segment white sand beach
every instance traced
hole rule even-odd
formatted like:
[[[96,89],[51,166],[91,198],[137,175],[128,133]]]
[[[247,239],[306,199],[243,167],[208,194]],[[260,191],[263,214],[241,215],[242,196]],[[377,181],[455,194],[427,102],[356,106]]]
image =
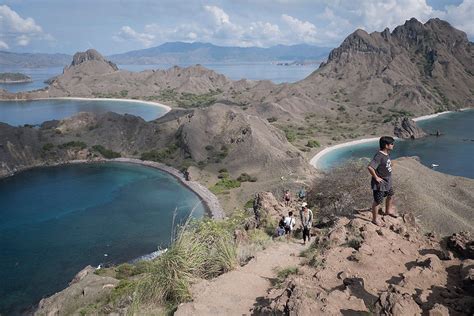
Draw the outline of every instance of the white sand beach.
[[[94,101],[120,101],[125,102],[138,103],[147,104],[160,107],[166,110],[165,114],[166,113],[170,111],[172,107],[156,102],[139,100],[135,99],[130,99],[108,98],[94,98],[74,97],[53,97],[49,98],[45,98],[23,99],[12,99],[0,100],[1,101],[14,101],[18,102],[23,101],[48,100],[71,100]]]
[[[326,148],[319,152],[310,160],[310,164],[316,168],[318,169],[318,163],[322,157],[333,151],[337,149],[355,145],[369,142],[376,141],[380,138],[377,137],[375,138],[370,138],[358,140],[353,141],[339,144],[329,147]]]
[[[318,162],[324,156],[328,154],[334,150],[341,148],[369,142],[378,140],[380,138],[370,138],[352,141],[335,145],[324,149],[319,152],[310,160],[310,164],[317,169],[319,169]],[[454,112],[452,111],[446,111],[442,112],[418,117],[411,119],[415,122],[434,118],[446,114]],[[472,108],[463,108],[458,111],[464,111],[469,110]],[[395,139],[399,139],[396,136]]]

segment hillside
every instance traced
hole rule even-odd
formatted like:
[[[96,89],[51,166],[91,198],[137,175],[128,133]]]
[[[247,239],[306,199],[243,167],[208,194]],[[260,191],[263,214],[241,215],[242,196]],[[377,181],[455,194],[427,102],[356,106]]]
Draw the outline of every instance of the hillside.
[[[370,34],[360,29],[348,36],[339,47],[331,51],[327,62],[311,75],[297,85],[304,89],[312,90],[329,98],[336,98],[341,103],[353,106],[372,106],[374,112],[378,107],[417,114],[429,111],[453,110],[474,105],[474,44],[468,40],[465,33],[452,27],[449,23],[438,19],[431,19],[424,24],[413,18],[403,25],[396,27],[391,33],[387,28],[382,32],[374,32]]]

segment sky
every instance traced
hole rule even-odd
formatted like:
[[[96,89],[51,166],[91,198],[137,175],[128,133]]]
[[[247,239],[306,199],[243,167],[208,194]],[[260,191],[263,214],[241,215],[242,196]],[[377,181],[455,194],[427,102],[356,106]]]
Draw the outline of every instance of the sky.
[[[305,43],[317,46],[337,47],[345,37],[358,28],[370,31],[383,31],[387,26],[391,30],[412,17],[424,22],[433,17],[441,18],[467,33],[470,40],[474,39],[474,0],[267,0],[202,1],[198,0],[80,0],[0,0],[0,50],[15,52],[65,53],[70,54],[92,48],[106,55],[157,46],[166,42],[178,41],[191,42],[206,42],[223,46],[249,46],[268,47],[280,44],[288,45]]]

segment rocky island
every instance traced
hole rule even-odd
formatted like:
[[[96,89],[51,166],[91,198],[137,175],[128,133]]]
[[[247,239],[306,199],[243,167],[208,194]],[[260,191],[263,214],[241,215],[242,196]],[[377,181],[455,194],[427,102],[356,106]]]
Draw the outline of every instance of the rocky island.
[[[30,78],[29,76],[19,73],[0,73],[0,83],[8,84],[21,83],[25,83],[32,82],[31,76]]]

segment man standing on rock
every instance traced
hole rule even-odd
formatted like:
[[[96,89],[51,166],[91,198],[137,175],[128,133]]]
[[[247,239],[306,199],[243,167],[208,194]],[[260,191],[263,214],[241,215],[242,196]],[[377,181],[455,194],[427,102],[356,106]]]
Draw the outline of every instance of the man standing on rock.
[[[380,138],[379,143],[380,151],[376,153],[368,167],[369,172],[372,176],[371,183],[371,187],[373,191],[373,195],[374,201],[372,207],[373,218],[372,221],[375,225],[383,226],[378,217],[378,213],[379,205],[382,204],[384,198],[386,197],[386,205],[385,214],[393,217],[397,217],[393,210],[393,196],[394,194],[392,184],[392,164],[389,153],[394,149],[394,138],[389,136],[384,136]]]

